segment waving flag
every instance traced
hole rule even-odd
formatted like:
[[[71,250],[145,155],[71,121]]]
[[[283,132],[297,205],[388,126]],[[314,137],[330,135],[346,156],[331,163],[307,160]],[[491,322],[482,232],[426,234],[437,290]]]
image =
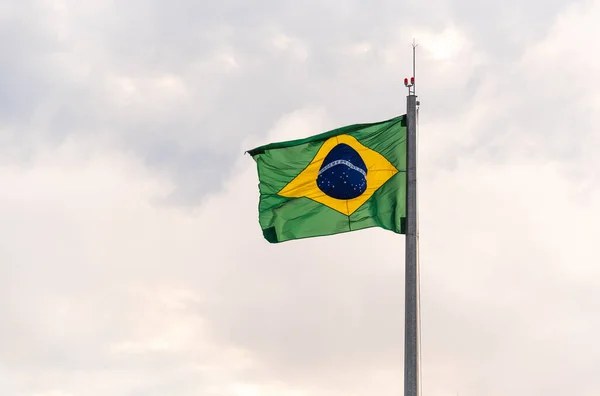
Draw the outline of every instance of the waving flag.
[[[259,205],[259,222],[266,240],[272,243],[304,238],[330,235],[373,227],[379,227],[401,234],[405,234],[406,177],[406,116],[400,116],[384,122],[351,125],[303,139],[266,145],[247,151],[257,163],[260,196]]]

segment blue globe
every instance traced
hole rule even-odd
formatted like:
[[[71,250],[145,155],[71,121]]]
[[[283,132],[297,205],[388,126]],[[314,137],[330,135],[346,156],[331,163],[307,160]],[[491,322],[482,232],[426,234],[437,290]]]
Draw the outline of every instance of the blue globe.
[[[317,185],[320,190],[328,196],[336,199],[345,200],[356,198],[365,192],[367,187],[367,168],[364,161],[358,152],[350,146],[341,142],[333,148],[326,156],[321,166],[317,179]]]

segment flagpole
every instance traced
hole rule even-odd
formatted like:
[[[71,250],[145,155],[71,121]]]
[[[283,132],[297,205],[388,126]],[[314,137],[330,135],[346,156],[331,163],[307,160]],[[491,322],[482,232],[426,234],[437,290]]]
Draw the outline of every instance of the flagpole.
[[[420,361],[419,296],[418,249],[417,195],[417,163],[416,159],[417,151],[417,132],[416,128],[418,103],[415,91],[415,58],[416,44],[413,40],[413,75],[410,79],[405,79],[405,84],[408,88],[407,105],[407,148],[406,217],[405,254],[405,339],[404,362],[404,396],[420,396]]]

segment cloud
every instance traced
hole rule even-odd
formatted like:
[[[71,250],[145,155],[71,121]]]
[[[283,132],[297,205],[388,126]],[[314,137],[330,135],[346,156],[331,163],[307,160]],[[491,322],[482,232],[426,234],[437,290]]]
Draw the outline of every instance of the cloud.
[[[374,121],[403,112],[402,70],[410,73],[410,39],[418,32],[419,46],[421,248],[424,394],[548,395],[597,394],[597,347],[595,238],[600,210],[596,154],[599,99],[595,90],[599,59],[576,38],[596,36],[599,2],[579,2],[557,13],[565,3],[551,1],[542,11],[530,4],[472,5],[441,3],[434,7],[376,1],[371,7],[334,1],[326,5],[259,2],[250,8],[234,3],[131,3],[23,2],[0,10],[5,25],[1,42],[4,85],[0,125],[0,219],[4,225],[0,247],[0,314],[4,323],[0,330],[0,393],[13,396],[118,395],[389,395],[402,393],[403,335],[403,237],[377,229],[272,246],[262,239],[257,219],[257,183],[254,163],[243,151],[262,143],[302,137],[348,123]],[[398,27],[398,14],[410,22]]]
[[[418,32],[426,49],[429,38],[456,34],[456,43],[469,42],[484,57],[494,53],[496,43],[520,36],[523,30],[541,31],[562,2],[549,2],[542,13],[519,1],[503,5],[502,10],[491,4],[488,9],[497,11],[496,23],[484,25],[487,30],[512,20],[510,36],[503,30],[483,45],[472,31],[476,8],[450,3],[427,7],[380,0],[364,5],[341,2],[319,3],[255,2],[251,8],[233,1],[213,4],[183,1],[173,4],[133,1],[124,4],[98,0],[85,2],[65,1],[23,1],[3,9],[2,53],[11,54],[3,59],[2,127],[13,130],[11,144],[19,148],[13,155],[22,159],[36,144],[59,144],[72,135],[100,136],[133,151],[154,169],[169,171],[177,186],[169,201],[177,205],[194,205],[227,177],[237,153],[229,143],[251,135],[265,136],[273,121],[299,108],[325,105],[341,123],[390,116],[402,108],[402,70],[411,70],[407,52],[409,39]],[[444,79],[430,86],[430,105],[449,111],[471,97],[484,68],[463,67],[461,71],[471,79],[468,90],[441,67],[431,73],[424,61],[421,77]],[[189,170],[202,168],[202,178],[211,181],[200,188],[194,181],[197,175]],[[519,18],[505,18],[505,14],[518,13]],[[460,90],[464,92],[460,100],[452,100]],[[536,15],[524,21],[524,15]],[[357,98],[351,104],[347,97]]]

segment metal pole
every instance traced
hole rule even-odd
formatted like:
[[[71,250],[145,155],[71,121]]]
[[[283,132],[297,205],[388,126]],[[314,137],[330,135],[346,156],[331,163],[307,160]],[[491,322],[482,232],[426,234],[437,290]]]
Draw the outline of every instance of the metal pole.
[[[413,90],[409,89],[409,94],[407,98],[407,153],[406,214],[405,257],[405,341],[404,382],[404,396],[420,396],[420,389],[419,322],[419,305],[418,242],[417,205],[417,197],[416,156],[417,152],[416,139],[417,98]]]

